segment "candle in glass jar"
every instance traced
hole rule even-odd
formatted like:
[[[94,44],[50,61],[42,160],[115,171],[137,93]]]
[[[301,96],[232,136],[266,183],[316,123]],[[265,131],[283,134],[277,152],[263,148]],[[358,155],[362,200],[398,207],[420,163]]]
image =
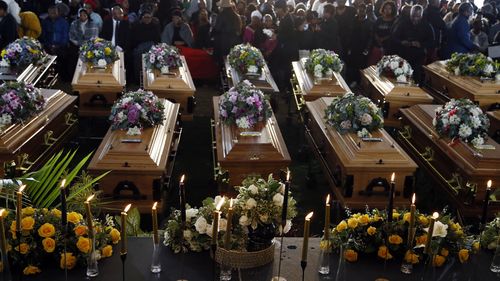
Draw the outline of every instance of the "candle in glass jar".
[[[16,215],[16,231],[19,232],[21,231],[21,226],[22,208],[22,195],[26,185],[21,185],[19,189],[16,194],[17,196]]]
[[[132,205],[130,204],[129,203],[121,213],[121,252],[120,250],[121,255],[127,254],[127,243],[126,226],[127,222],[126,217],[127,219],[127,213]]]
[[[230,246],[231,230],[232,226],[233,208],[233,199],[230,199],[230,203],[227,215],[227,222],[226,227],[225,240],[224,247],[226,250],[230,250]]]
[[[329,193],[326,199],[325,212],[325,216],[324,235],[324,240],[328,241],[329,240],[330,224],[330,208],[331,210],[330,203],[330,196]]]
[[[433,215],[430,220],[428,232],[427,236],[427,240],[425,246],[424,252],[427,254],[431,254],[431,243],[434,226],[436,220],[439,216],[439,213],[435,212],[434,211]]]
[[[301,261],[303,262],[307,262],[308,244],[309,235],[310,231],[310,220],[313,215],[313,212],[310,212],[305,218],[304,229],[304,233],[302,251],[302,256]]]
[[[84,203],[86,211],[87,223],[89,239],[90,238],[92,239],[94,235],[93,226],[93,220],[92,216],[91,209],[90,201],[94,198],[95,194],[89,196]]]
[[[152,215],[153,233],[153,241],[155,245],[159,243],[158,228],[157,208],[157,203],[159,202],[155,202],[153,205],[152,210]]]
[[[0,212],[0,245],[1,253],[4,255],[8,254],[7,253],[7,243],[5,233],[4,220],[3,216],[5,212],[5,209],[1,209]]]
[[[213,213],[212,235],[212,245],[217,245],[218,235],[219,222],[220,214],[220,208],[221,208],[223,204],[225,199],[224,200],[224,196],[219,202],[216,207],[216,208]]]

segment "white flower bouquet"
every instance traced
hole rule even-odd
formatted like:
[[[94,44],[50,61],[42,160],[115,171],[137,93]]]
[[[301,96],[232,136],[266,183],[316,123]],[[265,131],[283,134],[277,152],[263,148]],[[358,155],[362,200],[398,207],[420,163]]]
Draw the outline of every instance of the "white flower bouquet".
[[[233,47],[230,51],[228,57],[229,65],[237,71],[240,75],[249,74],[247,73],[256,74],[260,74],[265,64],[263,56],[259,49],[254,47],[249,44],[241,44]]]
[[[408,82],[408,80],[412,78],[413,70],[411,66],[407,61],[400,57],[396,55],[391,55],[389,56],[383,56],[381,60],[377,64],[377,70],[379,75],[383,74],[389,77],[396,77],[397,82],[404,83]]]
[[[487,77],[494,77],[497,73],[499,69],[498,63],[494,61],[490,58],[480,53],[474,54],[465,54],[453,53],[450,59],[446,61],[446,69],[450,72],[456,75],[474,76]]]
[[[307,58],[305,65],[306,70],[317,78],[321,78],[325,76],[330,77],[333,75],[333,72],[340,72],[343,67],[343,63],[339,57],[335,52],[323,49],[315,49],[311,51],[309,58]]]

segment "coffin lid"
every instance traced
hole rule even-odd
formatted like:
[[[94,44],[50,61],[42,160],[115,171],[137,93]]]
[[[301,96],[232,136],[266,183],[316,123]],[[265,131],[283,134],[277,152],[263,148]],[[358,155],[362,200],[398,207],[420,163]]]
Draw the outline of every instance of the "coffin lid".
[[[232,80],[232,85],[236,85],[241,81],[246,79],[250,81],[254,86],[264,92],[279,92],[279,89],[273,78],[269,69],[266,63],[264,65],[261,76],[255,77],[249,76],[241,77],[236,70],[231,67],[226,57],[225,62],[226,74],[229,79]]]
[[[32,84],[36,84],[42,78],[45,73],[56,60],[57,56],[46,55],[45,60],[40,64],[29,64],[21,73],[17,73],[9,67],[0,67],[0,80],[5,81],[15,81],[28,83]]]
[[[168,75],[161,75],[159,71],[148,69],[144,63],[144,59],[142,61],[143,73],[144,89],[149,90],[173,91],[177,92],[182,91],[194,92],[196,89],[194,84],[186,61],[184,56],[180,56],[183,65],[176,69],[170,69]],[[143,59],[145,55],[143,54]]]
[[[352,92],[343,78],[338,72],[334,72],[332,79],[328,80],[323,80],[318,84],[314,84],[314,78],[311,74],[307,72],[305,68],[305,64],[306,58],[304,58],[299,61],[292,62],[293,70],[297,79],[298,84],[301,92],[305,97],[306,100],[312,100],[318,97],[327,96],[341,96],[348,92]]]
[[[485,141],[485,145],[491,145],[496,148],[494,150],[486,149],[479,150],[464,142],[460,141],[453,145],[450,145],[450,139],[446,138],[440,138],[432,123],[436,108],[440,105],[416,105],[406,109],[402,109],[402,114],[422,132],[432,139],[436,147],[443,153],[453,160],[455,164],[467,171],[472,171],[482,169],[488,174],[495,174],[492,170],[499,174],[500,174],[500,145],[490,138]]]
[[[106,71],[98,69],[88,69],[87,63],[83,63],[79,57],[78,61],[73,78],[72,83],[71,83],[73,87],[85,86],[106,87],[121,87],[125,86],[126,82],[125,78],[124,57],[123,52],[118,52],[119,60],[115,61],[112,65],[111,73]]]
[[[378,91],[384,96],[387,101],[396,100],[400,100],[410,102],[416,102],[429,103],[433,101],[433,97],[427,93],[417,85],[412,82],[406,83],[401,83],[397,82],[395,78],[387,77],[383,74],[379,76],[376,66],[371,66],[361,71]]]
[[[173,143],[179,109],[179,104],[174,104],[167,100],[162,100],[165,107],[164,113],[166,118],[163,124],[150,128],[145,128],[140,136],[128,136],[124,130],[113,130],[109,129],[89,165],[88,170],[98,170],[141,171],[145,172],[150,171],[163,171],[166,166],[172,143]],[[132,139],[141,139],[141,143],[127,143],[122,141]]]
[[[324,145],[329,145],[333,147],[344,166],[353,170],[359,169],[362,170],[370,169],[371,171],[376,170],[387,171],[388,168],[414,170],[418,166],[396,142],[383,128],[371,133],[373,138],[381,138],[383,142],[364,142],[354,133],[340,134],[337,130],[326,123],[325,115],[325,111],[328,105],[332,102],[333,98],[327,97],[323,97],[314,101],[305,103],[314,122],[316,122],[327,137],[329,143]],[[383,164],[378,164],[381,159]]]
[[[17,123],[5,128],[5,129],[0,135],[0,153],[15,153],[16,150],[20,148],[32,138],[37,136],[38,133],[44,130],[44,127],[48,125],[51,121],[61,114],[69,104],[75,102],[76,97],[68,95],[60,90],[48,89],[40,89],[47,102],[45,109],[34,117],[23,123]]]
[[[284,160],[291,160],[282,136],[277,122],[273,113],[271,118],[263,126],[256,126],[255,131],[261,132],[261,136],[240,136],[239,131],[236,126],[229,126],[224,124],[220,121],[219,110],[219,96],[213,97],[214,117],[216,128],[217,138],[221,140],[217,142],[217,154],[219,162],[227,161],[236,162],[247,162],[250,160],[255,160],[271,162],[274,161],[281,162]]]

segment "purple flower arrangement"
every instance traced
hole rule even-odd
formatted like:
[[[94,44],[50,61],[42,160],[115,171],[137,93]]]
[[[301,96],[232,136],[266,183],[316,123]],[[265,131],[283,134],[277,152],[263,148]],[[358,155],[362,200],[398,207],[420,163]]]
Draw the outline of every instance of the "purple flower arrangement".
[[[110,64],[119,59],[119,56],[115,48],[110,41],[105,40],[101,38],[94,38],[83,43],[80,49],[80,57],[83,62],[88,63],[94,66],[104,67]]]
[[[150,91],[146,91],[139,89],[140,90],[125,93],[120,99],[116,101],[112,107],[109,119],[112,123],[111,128],[114,130],[119,129],[124,130],[128,130],[127,134],[134,135],[140,134],[140,131],[145,128],[161,124],[165,118],[164,111],[164,106],[157,96]]]
[[[18,39],[11,43],[4,49],[0,53],[2,60],[11,66],[17,67],[18,66],[26,66],[32,63],[36,64],[42,61],[46,56],[46,55],[39,41],[28,37],[25,37]]]
[[[271,117],[272,111],[267,97],[258,89],[245,79],[220,97],[219,106],[219,113],[222,120],[225,124],[231,125],[235,124],[240,128],[247,129],[252,127],[259,122],[264,122]]]
[[[0,131],[2,131],[6,126],[27,120],[43,110],[46,102],[39,89],[35,88],[33,85],[22,82],[6,82],[0,86]]]
[[[241,44],[233,47],[230,51],[228,57],[229,65],[237,71],[241,75],[249,73],[257,74],[255,73],[261,73],[263,66],[264,68],[265,62],[263,56],[259,49],[254,47],[249,44]]]
[[[161,43],[152,46],[150,50],[146,53],[144,61],[148,69],[156,69],[160,70],[165,67],[172,68],[176,68],[182,66],[182,63],[178,49],[165,43]]]

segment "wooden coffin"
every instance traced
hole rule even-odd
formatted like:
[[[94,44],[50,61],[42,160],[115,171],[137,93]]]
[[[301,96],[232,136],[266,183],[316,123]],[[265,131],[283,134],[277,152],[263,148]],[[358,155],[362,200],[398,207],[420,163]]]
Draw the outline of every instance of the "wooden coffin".
[[[5,175],[5,171],[10,166],[17,171],[10,172],[18,175],[30,171],[34,170],[42,165],[53,153],[57,151],[69,140],[75,135],[78,125],[77,112],[75,107],[77,98],[69,95],[59,90],[41,89],[43,96],[48,100],[45,109],[39,114],[23,124],[19,123],[6,128],[0,135],[0,176]]]
[[[478,77],[458,76],[448,72],[445,66],[445,61],[438,61],[423,67],[425,74],[425,85],[431,89],[431,93],[438,103],[445,103],[452,98],[467,98],[478,103],[483,110],[496,106],[500,103],[500,82],[493,80],[483,80]]]
[[[433,102],[433,97],[415,84],[411,82],[407,83],[400,83],[396,82],[396,79],[387,77],[383,75],[379,75],[376,66],[371,66],[365,69],[361,70],[361,83],[366,95],[381,106],[384,116],[384,123],[386,126],[399,127],[401,115],[399,111],[400,108],[406,108],[416,104],[429,104]]]
[[[485,143],[495,149],[476,149],[471,146],[460,141],[452,144],[449,139],[439,137],[432,124],[435,110],[439,105],[416,105],[406,109],[402,109],[402,129],[399,133],[398,138],[405,149],[419,165],[423,168],[435,179],[439,186],[451,199],[464,216],[471,216],[479,214],[481,210],[481,203],[485,196],[486,182],[491,179],[495,183],[500,182],[500,145],[489,138]],[[495,204],[498,212],[500,205]]]
[[[28,83],[33,85],[39,88],[51,88],[57,81],[57,73],[55,67],[56,60],[57,56],[47,55],[45,60],[39,64],[31,64],[19,71],[6,67],[0,67],[0,80],[5,81],[15,81]]]
[[[145,129],[140,136],[128,136],[124,130],[114,130],[109,129],[87,168],[90,174],[96,176],[108,171],[112,171],[99,182],[99,189],[103,191],[105,197],[113,198],[110,207],[120,209],[127,203],[131,203],[143,213],[150,213],[152,204],[163,199],[173,167],[177,148],[180,140],[181,130],[179,126],[179,104],[172,103],[167,100],[163,100],[166,118],[163,124],[150,128]]]
[[[500,143],[500,110],[495,110],[497,111],[491,111],[487,112],[488,117],[490,121],[489,136],[493,138],[495,142]]]
[[[229,186],[241,185],[242,180],[249,175],[260,175],[264,177],[271,173],[276,177],[280,176],[280,171],[290,165],[291,159],[274,114],[272,116],[265,125],[253,129],[260,135],[241,136],[239,131],[236,126],[229,126],[222,123],[218,112],[219,96],[213,97],[214,115],[214,135],[216,164],[220,165],[221,169],[229,173]]]
[[[341,134],[334,128],[326,124],[325,115],[325,110],[333,98],[323,97],[315,101],[306,103],[306,136],[314,152],[321,162],[335,196],[345,205],[351,208],[361,209],[368,205],[374,208],[385,208],[388,202],[389,183],[391,174],[395,172],[396,180],[394,206],[399,207],[407,205],[412,191],[413,174],[418,166],[383,128],[372,133],[373,138],[381,138],[381,142],[372,142],[364,141],[353,133]]]
[[[79,95],[79,112],[80,116],[108,116],[111,108],[114,102],[121,94],[126,83],[125,75],[124,56],[123,52],[118,52],[120,59],[116,61],[106,69],[99,69],[90,67],[79,59],[75,71],[72,82],[73,91]]]
[[[180,103],[180,111],[183,117],[183,120],[192,120],[193,111],[195,102],[194,101],[194,96],[196,89],[189,70],[184,56],[181,56],[182,66],[177,69],[172,69],[169,74],[163,75],[158,71],[147,69],[143,59],[142,69],[143,77],[144,89],[152,91],[160,98],[164,98],[176,103]]]
[[[267,64],[265,64],[262,70],[262,74],[257,76],[249,75],[245,75],[241,76],[236,70],[231,67],[227,59],[226,58],[225,65],[226,75],[228,79],[228,88],[232,87],[237,84],[241,81],[246,80],[250,81],[255,87],[266,93],[271,94],[269,93],[279,92],[279,88],[273,78]]]
[[[339,72],[334,72],[332,78],[326,79],[327,78],[316,79],[309,73],[305,70],[305,64],[306,58],[305,58],[298,61],[292,62],[293,74],[292,82],[294,85],[294,92],[298,105],[302,104],[303,105],[305,101],[313,101],[320,97],[338,96],[342,96],[346,93],[351,91],[347,84]]]

